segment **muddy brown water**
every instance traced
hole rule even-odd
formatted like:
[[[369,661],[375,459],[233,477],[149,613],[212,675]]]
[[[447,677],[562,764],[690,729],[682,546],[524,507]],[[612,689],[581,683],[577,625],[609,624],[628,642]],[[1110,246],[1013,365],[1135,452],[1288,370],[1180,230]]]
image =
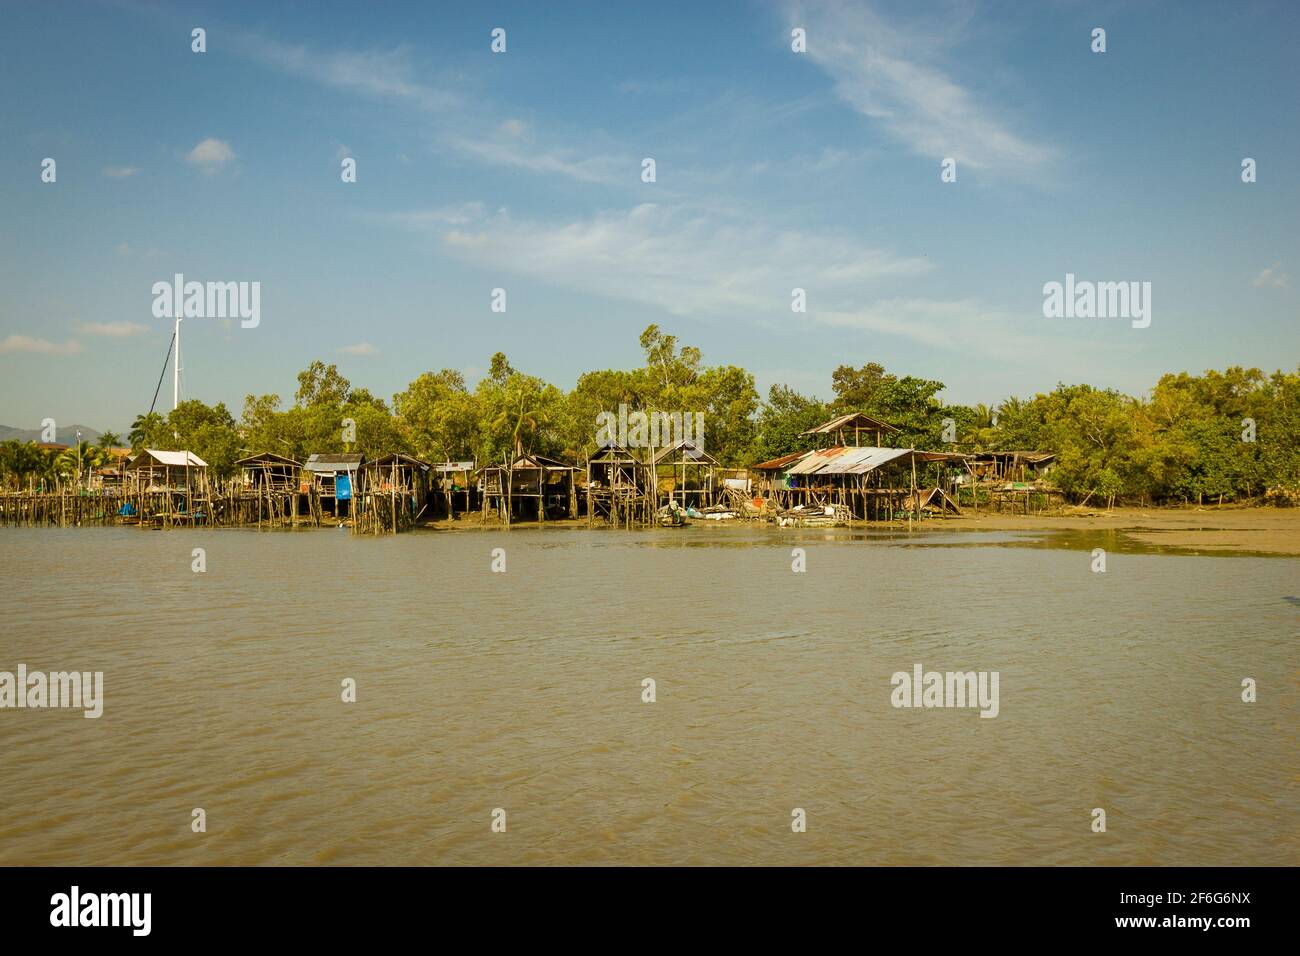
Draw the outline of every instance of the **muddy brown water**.
[[[372,540],[329,529],[299,532],[0,529],[0,669],[103,671],[104,716],[59,709],[0,709],[0,864],[1300,864],[1298,637],[1300,558],[1186,555],[1132,543],[1113,533],[907,532],[691,527],[637,532],[566,529],[417,533]],[[926,670],[999,672],[999,716],[984,720],[974,709],[894,709],[890,676],[920,663]],[[1093,573],[1092,547],[1107,548],[1107,572]],[[1242,703],[1242,679],[1257,681],[1258,702]],[[1091,832],[1095,807],[1107,810],[1107,833]],[[207,833],[191,832],[192,809],[206,811]],[[804,549],[807,572],[792,573],[792,548]],[[343,679],[356,680],[357,702],[341,701]],[[791,832],[793,809],[806,811],[807,832]],[[505,549],[506,573],[491,572],[494,548]],[[505,809],[506,832],[491,832],[493,809]],[[193,572],[193,548],[206,550],[206,572]],[[656,702],[643,703],[643,679],[655,680]]]

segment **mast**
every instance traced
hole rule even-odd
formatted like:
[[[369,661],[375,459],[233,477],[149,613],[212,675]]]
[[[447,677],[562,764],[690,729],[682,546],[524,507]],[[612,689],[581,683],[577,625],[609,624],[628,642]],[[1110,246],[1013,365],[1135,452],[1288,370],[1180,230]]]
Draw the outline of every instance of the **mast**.
[[[174,383],[173,410],[177,407],[179,403],[180,377],[181,367],[181,356],[180,335],[179,330],[182,319],[178,316],[175,320],[175,330],[174,334],[175,342],[174,371]]]

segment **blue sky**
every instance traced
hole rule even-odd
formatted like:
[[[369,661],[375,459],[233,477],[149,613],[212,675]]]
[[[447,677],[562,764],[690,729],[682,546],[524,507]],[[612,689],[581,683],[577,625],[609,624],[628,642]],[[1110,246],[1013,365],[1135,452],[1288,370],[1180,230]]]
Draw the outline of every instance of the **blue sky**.
[[[240,410],[245,394],[276,392],[291,401],[296,372],[318,357],[385,398],[427,369],[460,368],[473,384],[499,349],[519,368],[569,388],[583,370],[638,364],[637,335],[651,321],[704,350],[706,362],[744,365],[763,390],[776,381],[828,397],[834,366],[869,362],[946,382],[949,401],[990,402],[1079,380],[1141,394],[1164,372],[1242,365],[1294,369],[1300,361],[1297,328],[1300,71],[1293,51],[1300,13],[1295,3],[985,4],[772,3],[545,4],[9,4],[0,18],[0,423],[34,428],[44,417],[122,431],[150,403],[170,337],[170,321],[152,317],[152,283],[172,279],[261,282],[261,322],[255,330],[215,318],[185,322],[183,394]],[[1152,322],[1043,318],[1043,285],[1070,272],[1084,280],[1152,282]],[[342,156],[357,159],[357,183],[340,181]],[[191,28],[207,29],[207,53],[191,53]],[[1241,183],[1242,157],[1258,161],[1258,182]],[[39,181],[44,157],[57,160],[57,183]],[[807,53],[791,51],[791,28],[807,30]],[[1106,28],[1106,53],[1090,52],[1092,28]],[[939,181],[944,157],[957,159],[957,182]],[[790,311],[793,287],[807,290],[807,313]],[[489,310],[495,287],[507,289],[507,312]],[[657,182],[641,182],[642,158],[655,158]],[[489,50],[494,27],[506,29],[506,53]],[[170,408],[170,378],[158,403]]]

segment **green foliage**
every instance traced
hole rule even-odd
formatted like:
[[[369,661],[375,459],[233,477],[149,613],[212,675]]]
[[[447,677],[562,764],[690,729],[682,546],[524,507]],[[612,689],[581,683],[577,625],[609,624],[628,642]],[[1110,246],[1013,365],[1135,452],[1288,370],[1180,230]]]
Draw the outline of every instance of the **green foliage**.
[[[1300,372],[1267,374],[1255,369],[1168,374],[1144,400],[1085,385],[1064,385],[1030,398],[1009,397],[998,405],[952,406],[941,402],[942,382],[893,374],[877,363],[834,369],[830,404],[776,384],[761,404],[750,373],[733,365],[705,366],[701,352],[651,324],[639,338],[645,361],[639,368],[586,371],[570,393],[513,367],[503,352],[491,356],[488,373],[471,391],[458,371],[424,372],[393,398],[392,408],[363,388],[353,386],[334,366],[317,361],[299,374],[293,406],[282,410],[279,395],[247,396],[238,424],[223,407],[190,400],[168,414],[140,415],[128,435],[133,448],[189,449],[208,461],[219,478],[231,474],[235,459],[266,450],[304,461],[313,452],[359,451],[369,456],[406,450],[430,462],[473,458],[481,464],[505,461],[518,452],[535,452],[580,461],[595,448],[598,415],[626,405],[629,411],[705,414],[705,448],[725,466],[742,466],[811,447],[802,433],[838,414],[861,411],[901,429],[886,440],[900,447],[937,449],[980,450],[1037,450],[1057,452],[1053,481],[1075,500],[1198,501],[1255,497],[1274,487],[1300,488]],[[76,471],[75,454],[51,455],[30,442],[0,444],[0,479],[10,486],[63,481]],[[1257,441],[1243,440],[1246,420],[1254,420]]]
[[[757,425],[757,435],[752,456],[755,463],[774,459],[809,448],[809,440],[803,433],[832,418],[828,405],[815,398],[804,396],[785,385],[773,385],[769,390],[768,400],[760,410]]]

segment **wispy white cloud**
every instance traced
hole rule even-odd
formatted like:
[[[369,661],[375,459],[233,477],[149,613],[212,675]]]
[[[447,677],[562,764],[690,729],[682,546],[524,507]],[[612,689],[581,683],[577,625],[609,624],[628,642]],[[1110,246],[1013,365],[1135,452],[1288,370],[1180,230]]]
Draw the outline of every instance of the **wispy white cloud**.
[[[378,354],[378,348],[367,342],[360,342],[354,344],[338,347],[337,352],[341,354],[357,356],[366,356]]]
[[[1010,172],[1031,171],[1051,161],[1058,154],[1054,148],[1015,133],[1001,112],[949,77],[935,62],[935,51],[946,43],[952,26],[932,32],[914,22],[904,24],[887,21],[864,2],[847,3],[842,0],[814,4],[791,0],[783,7],[790,23],[807,29],[807,56],[832,77],[836,93],[845,103],[880,126],[890,136],[938,164],[943,157],[954,157],[962,167]]]
[[[434,112],[450,109],[460,104],[460,97],[451,91],[434,86],[420,79],[424,72],[413,63],[410,49],[404,46],[388,50],[353,51],[330,51],[287,44],[259,35],[243,35],[236,42],[241,50],[269,67],[338,89],[362,94],[375,98],[401,101],[423,110]]]
[[[1045,325],[1038,332],[1033,324],[1045,322],[1040,314],[1023,314],[993,307],[974,299],[937,299],[921,297],[897,297],[871,300],[861,305],[824,309],[809,308],[809,318],[814,324],[859,331],[909,341],[931,349],[958,353],[1023,365],[1026,360],[1051,354],[1062,358],[1058,366],[1063,370],[1072,363],[1082,372],[1095,367],[1094,355],[1123,353],[1128,346],[1123,340],[1106,340],[1095,336],[1080,338],[1057,326]]]
[[[469,202],[447,206],[420,210],[396,212],[378,215],[371,218],[384,222],[420,229],[435,229],[448,226],[461,226],[480,221],[484,218],[484,205],[478,202]]]
[[[451,139],[448,144],[468,156],[495,166],[518,169],[542,175],[555,175],[590,184],[610,185],[639,183],[640,160],[630,154],[619,156],[603,153],[538,145],[529,137],[503,124],[502,128],[478,137],[460,136]]]
[[[149,327],[143,324],[127,321],[118,321],[114,322],[99,322],[77,323],[77,330],[84,334],[98,337],[123,338],[143,334],[149,331]]]
[[[328,50],[287,44],[265,36],[250,34],[237,37],[236,46],[247,56],[268,67],[338,90],[400,105],[417,111],[456,116],[455,135],[436,130],[433,135],[439,149],[450,149],[482,163],[544,175],[554,175],[589,184],[637,183],[640,157],[609,155],[609,150],[594,142],[584,149],[562,144],[558,135],[543,141],[532,126],[518,117],[494,118],[495,109],[445,86],[433,85],[424,79],[429,67],[417,65],[410,47],[368,51]],[[409,157],[401,153],[400,160],[410,162]]]
[[[228,142],[210,137],[202,140],[186,155],[186,160],[201,169],[206,173],[215,173],[236,159],[235,154]]]
[[[108,178],[118,178],[116,179],[128,178],[135,175],[140,171],[140,167],[125,165],[118,165],[114,166],[107,166],[101,171],[102,175]]]
[[[69,355],[78,353],[82,351],[80,344],[73,339],[61,344],[44,339],[17,334],[12,334],[0,341],[0,354],[22,353],[31,354],[60,355]]]
[[[1252,285],[1256,287],[1282,288],[1287,286],[1289,282],[1289,274],[1280,270],[1277,264],[1265,268],[1252,279]]]
[[[527,276],[581,292],[660,307],[674,314],[715,314],[789,313],[792,288],[835,290],[898,277],[915,277],[931,268],[924,257],[903,257],[865,246],[845,234],[829,231],[813,233],[774,229],[752,221],[699,214],[686,209],[646,204],[559,224],[514,220],[504,212],[467,226],[437,229],[447,252],[473,264]]]

